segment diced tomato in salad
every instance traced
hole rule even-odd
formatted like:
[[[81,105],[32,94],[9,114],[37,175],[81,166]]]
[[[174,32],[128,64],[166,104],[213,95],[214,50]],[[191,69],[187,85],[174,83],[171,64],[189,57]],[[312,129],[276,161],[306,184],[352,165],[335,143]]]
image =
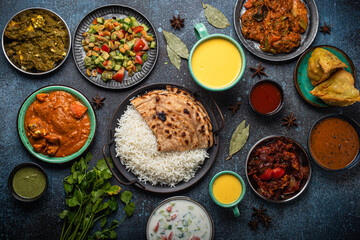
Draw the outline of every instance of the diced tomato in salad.
[[[133,49],[134,52],[136,53],[144,49],[145,45],[145,44],[143,40],[138,38],[135,43]]]
[[[144,28],[143,26],[137,26],[139,27],[135,27],[133,30],[133,31],[135,34],[142,31]]]
[[[107,44],[103,44],[102,48],[100,49],[108,53],[110,52],[110,49],[108,45]]]
[[[123,80],[125,69],[123,66],[113,77],[114,80],[121,83]]]
[[[138,55],[136,55],[135,63],[142,64],[143,63],[141,55],[136,54]]]
[[[172,240],[174,234],[172,233],[174,232],[170,232],[170,234],[169,234],[167,239],[170,240]]]

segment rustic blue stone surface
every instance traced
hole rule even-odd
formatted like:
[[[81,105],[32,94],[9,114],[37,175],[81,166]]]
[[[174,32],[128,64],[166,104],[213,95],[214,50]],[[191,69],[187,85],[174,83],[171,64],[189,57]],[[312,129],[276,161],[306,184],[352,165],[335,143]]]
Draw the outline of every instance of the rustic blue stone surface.
[[[239,205],[241,216],[236,219],[230,210],[222,209],[213,203],[208,192],[208,185],[213,175],[222,170],[233,170],[245,178],[245,170],[244,163],[248,152],[253,144],[263,137],[274,134],[279,134],[292,137],[307,148],[307,136],[312,125],[320,117],[330,113],[342,113],[360,122],[360,103],[349,107],[320,109],[307,104],[296,91],[293,80],[293,73],[297,59],[288,62],[280,63],[262,61],[270,78],[279,81],[285,89],[285,103],[281,112],[271,118],[264,118],[255,114],[248,105],[248,93],[250,88],[259,78],[251,78],[252,74],[247,67],[243,78],[234,88],[225,92],[213,94],[223,110],[226,121],[226,125],[220,136],[221,146],[216,162],[209,173],[195,186],[188,190],[177,194],[159,195],[148,193],[132,187],[122,187],[133,192],[136,209],[134,215],[122,223],[116,230],[120,239],[145,239],[145,228],[148,217],[154,207],[165,198],[176,195],[186,195],[199,201],[208,209],[214,220],[216,231],[216,239],[360,239],[360,165],[348,171],[337,173],[330,173],[320,169],[312,160],[313,174],[309,187],[297,200],[284,204],[269,203],[257,197],[246,181],[246,196]],[[191,78],[186,61],[182,62],[181,71],[177,71],[168,61],[164,39],[160,33],[160,53],[156,67],[145,81],[129,90],[117,91],[102,89],[85,80],[77,69],[71,55],[60,69],[47,76],[33,77],[20,73],[8,63],[3,54],[0,54],[0,108],[2,127],[0,137],[1,180],[0,191],[0,239],[54,239],[60,236],[62,224],[58,214],[65,207],[62,179],[70,173],[70,165],[53,165],[41,162],[30,155],[19,140],[16,127],[17,112],[25,98],[38,88],[52,84],[63,84],[71,86],[83,92],[88,98],[95,97],[97,93],[106,98],[105,106],[97,111],[98,119],[98,129],[96,138],[90,150],[94,157],[92,163],[101,158],[101,147],[106,143],[109,120],[120,102],[134,89],[151,83],[166,82],[181,84],[193,90],[200,89]],[[218,8],[228,17],[232,26],[221,30],[213,28],[206,21],[200,1],[171,1],[163,0],[143,1],[139,0],[129,1],[73,1],[69,0],[55,1],[38,0],[34,1],[9,1],[1,0],[0,29],[4,28],[6,23],[16,12],[29,7],[44,7],[53,10],[65,19],[72,33],[81,19],[90,11],[97,7],[110,3],[126,4],[135,8],[146,15],[158,30],[164,29],[176,33],[191,48],[196,41],[193,31],[194,24],[200,22],[207,26],[209,33],[221,33],[229,35],[238,41],[232,22],[233,10],[236,1],[205,1]],[[333,27],[330,35],[318,33],[312,46],[326,44],[335,46],[346,52],[353,61],[357,70],[360,66],[360,26],[360,1],[356,0],[317,0],[321,26],[325,21]],[[12,169],[22,162],[34,162],[43,166],[49,177],[49,187],[44,197],[39,201],[28,204],[21,203],[12,198],[7,187],[7,179]],[[230,161],[226,161],[230,136],[238,124],[245,119],[251,126],[250,138],[244,148]],[[264,205],[274,220],[268,230],[262,226],[256,231],[251,231],[247,224],[251,217],[251,206]],[[300,127],[288,130],[281,126],[281,115],[295,112]],[[170,28],[169,18],[178,14],[185,18],[185,27],[180,32]],[[240,98],[242,102],[239,110],[233,118],[226,105]],[[257,65],[260,60],[244,49],[248,67]],[[121,220],[124,212],[120,209],[112,217]],[[356,87],[360,88],[357,80]]]

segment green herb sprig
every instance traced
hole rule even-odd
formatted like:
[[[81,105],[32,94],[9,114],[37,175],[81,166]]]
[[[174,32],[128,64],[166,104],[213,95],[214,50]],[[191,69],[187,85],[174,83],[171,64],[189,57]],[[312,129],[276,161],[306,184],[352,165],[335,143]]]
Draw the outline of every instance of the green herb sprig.
[[[116,239],[116,233],[114,230],[125,218],[120,222],[113,220],[108,228],[104,229],[107,222],[107,216],[118,210],[118,203],[114,196],[119,194],[121,187],[116,185],[111,185],[109,181],[113,176],[104,159],[99,160],[94,168],[91,171],[88,164],[93,156],[89,152],[84,159],[83,156],[79,161],[75,162],[71,168],[72,174],[63,180],[66,196],[65,203],[69,208],[64,210],[59,214],[61,218],[65,220],[61,235],[60,240],[86,239],[108,239],[106,238]],[[127,200],[128,204],[126,203],[125,212],[127,217],[131,216],[135,208],[135,204],[130,202],[132,194]],[[94,224],[99,219],[102,230],[95,233],[94,236],[88,236],[90,231]],[[126,207],[129,203],[132,207]],[[110,159],[109,160],[112,168],[112,163]]]

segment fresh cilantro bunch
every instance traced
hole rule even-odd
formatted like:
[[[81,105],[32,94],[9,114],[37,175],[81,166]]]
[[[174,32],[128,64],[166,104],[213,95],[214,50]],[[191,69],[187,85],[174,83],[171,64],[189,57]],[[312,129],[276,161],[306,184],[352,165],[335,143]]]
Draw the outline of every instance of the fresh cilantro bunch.
[[[65,202],[69,208],[60,212],[60,218],[65,219],[61,235],[60,240],[85,239],[108,239],[106,238],[116,239],[117,235],[113,229],[117,227],[126,217],[130,217],[133,213],[135,205],[131,200],[132,192],[126,191],[121,194],[121,199],[126,205],[124,210],[126,215],[120,223],[114,219],[107,229],[105,227],[107,220],[106,216],[118,210],[118,201],[112,196],[119,194],[121,187],[116,185],[111,185],[109,181],[113,177],[104,159],[99,160],[94,168],[91,171],[88,164],[93,156],[89,152],[84,159],[83,156],[79,161],[75,162],[71,168],[72,174],[63,180],[66,197]],[[102,231],[95,232],[94,236],[87,236],[94,223],[99,220]],[[109,160],[112,168],[112,162]]]

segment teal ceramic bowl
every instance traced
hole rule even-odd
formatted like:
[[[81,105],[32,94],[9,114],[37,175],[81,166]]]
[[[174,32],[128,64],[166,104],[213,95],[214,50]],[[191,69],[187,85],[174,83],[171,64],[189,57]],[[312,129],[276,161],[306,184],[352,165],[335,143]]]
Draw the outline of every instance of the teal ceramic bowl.
[[[209,35],[205,27],[202,23],[200,23],[195,25],[195,34],[198,39],[196,43],[192,48],[190,52],[188,64],[190,72],[192,76],[196,83],[205,89],[211,91],[224,91],[229,89],[236,85],[239,82],[243,75],[245,71],[246,61],[244,52],[241,46],[232,38],[226,35],[220,34],[213,34]],[[214,88],[210,86],[204,84],[196,78],[192,70],[192,57],[197,47],[206,41],[216,38],[214,39],[218,39],[219,38],[227,40],[235,46],[239,52],[241,59],[241,66],[239,71],[236,77],[235,76],[235,80],[224,86],[220,88]]]
[[[296,88],[298,92],[305,101],[312,105],[319,107],[329,107],[329,105],[324,102],[319,98],[313,96],[310,92],[314,87],[311,82],[307,75],[307,71],[308,63],[310,57],[315,48],[323,48],[329,51],[335,55],[343,62],[348,66],[345,70],[349,72],[353,75],[355,83],[356,81],[356,73],[354,65],[350,58],[341,50],[335,47],[327,45],[317,46],[312,48],[308,50],[302,54],[298,61],[294,71],[294,80]]]
[[[78,157],[88,149],[92,142],[95,135],[97,125],[95,112],[89,100],[82,93],[75,89],[67,86],[59,85],[54,85],[41,88],[32,93],[24,102],[21,107],[18,113],[17,125],[18,133],[21,141],[25,147],[32,155],[41,160],[45,162],[54,163],[64,163],[73,160]],[[83,105],[87,107],[87,112],[89,116],[90,122],[90,133],[88,138],[83,147],[79,151],[67,156],[63,157],[53,157],[36,152],[33,148],[28,139],[26,135],[24,124],[24,120],[26,112],[29,107],[35,100],[37,94],[42,93],[50,93],[55,91],[64,91],[69,93],[79,100]]]
[[[234,172],[232,171],[226,170],[216,174],[212,179],[209,186],[209,192],[211,197],[215,203],[221,207],[228,208],[230,208],[235,206],[240,203],[240,202],[244,197],[246,191],[245,184],[241,176]],[[214,197],[213,190],[213,185],[215,181],[219,176],[220,176],[226,174],[230,174],[236,177],[240,182],[242,187],[242,191],[239,198],[234,202],[229,204],[224,204],[220,202]]]

